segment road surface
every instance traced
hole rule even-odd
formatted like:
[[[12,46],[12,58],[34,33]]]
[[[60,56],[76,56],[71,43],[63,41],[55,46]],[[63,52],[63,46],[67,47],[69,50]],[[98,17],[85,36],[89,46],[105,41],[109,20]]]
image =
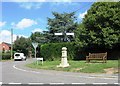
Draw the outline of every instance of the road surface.
[[[64,72],[60,71],[46,70],[40,70],[28,68],[24,66],[24,65],[33,61],[35,60],[33,59],[27,59],[27,61],[12,61],[0,62],[0,73],[1,75],[0,79],[0,83],[5,84],[118,84],[118,75],[116,74],[112,75],[108,74],[92,74],[80,73]]]

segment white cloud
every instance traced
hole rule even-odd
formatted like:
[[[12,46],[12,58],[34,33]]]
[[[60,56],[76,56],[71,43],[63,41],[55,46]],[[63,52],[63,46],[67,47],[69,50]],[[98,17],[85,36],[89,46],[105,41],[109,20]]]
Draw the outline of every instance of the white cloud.
[[[20,7],[30,10],[31,9],[39,9],[42,5],[42,3],[38,3],[28,2],[22,2],[24,3],[19,3]]]
[[[0,38],[1,38],[0,42],[4,42],[11,43],[11,32],[7,30],[2,30],[0,33]],[[15,41],[17,36],[18,35],[13,34],[13,41]]]
[[[2,27],[7,23],[5,22],[1,22],[0,20],[0,27]]]
[[[80,13],[78,17],[79,18],[81,19],[84,18],[87,13],[87,11],[83,12],[85,13]]]
[[[38,32],[43,32],[43,30],[39,28],[37,28],[32,31],[33,33]]]
[[[28,36],[22,35],[18,35],[18,37],[21,37],[28,38]]]
[[[16,23],[12,22],[11,25],[14,26],[15,24]]]
[[[2,30],[0,33],[0,39],[1,37],[0,43],[3,42],[10,43],[11,45],[11,32],[8,30]],[[28,36],[23,35],[19,35],[13,34],[13,43],[16,39],[18,35],[18,37],[23,37],[28,38]]]
[[[33,25],[37,24],[37,22],[33,20],[24,18],[25,19],[23,19],[19,22],[16,24],[16,27],[20,29],[28,28],[29,27]]]

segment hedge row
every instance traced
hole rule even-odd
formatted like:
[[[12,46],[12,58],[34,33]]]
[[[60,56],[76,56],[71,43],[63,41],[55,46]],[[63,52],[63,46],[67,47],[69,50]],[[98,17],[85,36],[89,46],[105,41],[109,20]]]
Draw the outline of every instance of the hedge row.
[[[62,47],[67,47],[67,51],[68,59],[71,60],[76,60],[81,59],[86,57],[84,56],[85,54],[82,55],[80,52],[80,51],[84,51],[84,49],[81,43],[79,42],[80,43],[72,42],[69,42],[65,43],[53,43],[45,44],[41,45],[40,54],[42,58],[43,56],[44,60],[54,61],[52,60],[60,60],[61,58],[62,53],[61,50],[62,52]]]
[[[6,60],[11,59],[11,53],[2,53],[2,60]]]

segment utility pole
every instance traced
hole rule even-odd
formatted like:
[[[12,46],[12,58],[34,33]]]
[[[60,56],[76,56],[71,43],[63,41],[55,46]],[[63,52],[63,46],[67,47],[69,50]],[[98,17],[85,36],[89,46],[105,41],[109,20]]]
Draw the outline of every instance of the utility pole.
[[[11,59],[12,61],[13,51],[13,28],[11,28]]]

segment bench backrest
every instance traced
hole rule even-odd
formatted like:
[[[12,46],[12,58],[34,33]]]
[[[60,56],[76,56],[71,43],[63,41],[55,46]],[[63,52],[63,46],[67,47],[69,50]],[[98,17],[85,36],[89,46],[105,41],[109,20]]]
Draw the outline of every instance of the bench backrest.
[[[107,56],[107,52],[105,53],[89,53],[89,58],[104,58],[102,57]]]

